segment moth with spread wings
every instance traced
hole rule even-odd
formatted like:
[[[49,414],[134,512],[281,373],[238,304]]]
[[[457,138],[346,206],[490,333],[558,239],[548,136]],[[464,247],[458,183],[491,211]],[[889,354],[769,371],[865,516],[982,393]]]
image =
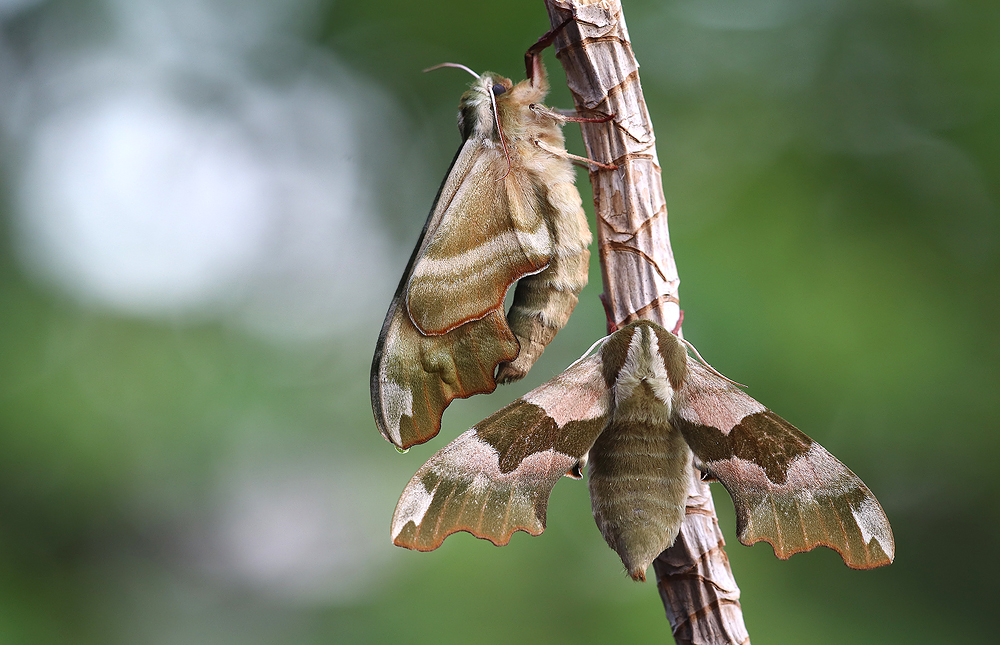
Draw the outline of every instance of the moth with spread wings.
[[[702,474],[720,481],[734,500],[739,540],[746,545],[767,540],[781,559],[821,545],[836,549],[851,568],[866,569],[891,563],[895,551],[892,532],[882,507],[862,481],[825,449],[711,369],[689,358],[685,347],[676,336],[650,321],[637,321],[608,336],[595,354],[584,356],[564,372],[481,422],[438,452],[412,477],[397,505],[390,530],[395,544],[424,551],[437,548],[449,534],[463,530],[503,546],[518,529],[537,536],[544,530],[547,504],[552,487],[563,475],[578,476],[586,463],[594,518],[608,545],[618,552],[631,578],[643,581],[650,562],[673,543],[683,520],[693,457]]]
[[[530,50],[527,59],[529,78],[515,85],[510,80],[488,72],[480,75],[460,100],[459,125],[463,142],[445,179],[389,309],[378,340],[371,373],[372,404],[377,424],[385,438],[401,449],[429,440],[439,432],[442,412],[453,399],[494,391],[496,383],[516,380],[524,376],[558,330],[565,325],[586,282],[591,236],[561,130],[567,118],[538,105],[549,89],[538,53]],[[513,282],[518,282],[510,311],[504,316],[504,296]]]

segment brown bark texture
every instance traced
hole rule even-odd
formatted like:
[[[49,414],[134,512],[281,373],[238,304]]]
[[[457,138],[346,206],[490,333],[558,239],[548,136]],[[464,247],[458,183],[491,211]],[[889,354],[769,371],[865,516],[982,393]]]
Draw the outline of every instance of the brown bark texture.
[[[571,19],[555,38],[556,54],[564,68],[578,113],[589,118],[614,114],[611,123],[582,123],[583,137],[590,159],[617,165],[618,170],[591,169],[605,305],[611,330],[637,319],[650,319],[669,329],[677,329],[681,316],[678,298],[679,279],[669,240],[666,207],[652,126],[639,82],[638,65],[631,47],[620,0],[544,0],[553,28]],[[686,517],[675,543],[654,561],[659,591],[677,644],[750,643],[739,602],[740,592],[730,568],[709,487],[697,477],[697,469],[689,490]]]

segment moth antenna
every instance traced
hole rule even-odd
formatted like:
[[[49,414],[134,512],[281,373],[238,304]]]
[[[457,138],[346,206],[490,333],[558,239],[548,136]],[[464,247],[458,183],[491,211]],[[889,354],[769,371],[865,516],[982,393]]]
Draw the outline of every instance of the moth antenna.
[[[478,79],[481,76],[475,72],[468,67],[464,65],[455,63],[445,62],[422,70],[423,72],[427,72],[446,67],[461,69],[471,74]]]
[[[719,372],[713,367],[703,358],[695,347],[688,341],[682,338],[676,337],[691,350],[699,361],[715,375],[732,384],[745,390],[747,386],[733,380],[725,376]]]
[[[498,181],[504,180],[509,174],[512,168],[510,156],[499,120],[497,105],[495,96],[491,90],[489,93],[494,113],[495,121],[507,163],[507,169],[503,176],[498,179]],[[478,79],[481,76],[465,65],[456,63],[446,62],[424,69],[423,72],[427,72],[446,67],[461,69],[469,73]]]
[[[671,332],[676,336],[680,337],[681,333],[681,328],[683,323],[684,317],[684,311],[682,308],[679,312],[678,320],[675,326]]]
[[[595,349],[604,344],[610,337],[609,335],[595,341],[589,349],[579,358],[566,368],[567,370],[573,367],[582,361],[587,358],[593,353]]]
[[[496,181],[503,181],[509,174],[511,170],[511,161],[501,126],[499,120],[496,98],[493,92],[489,91],[494,113],[496,125],[507,163],[507,169],[503,176]]]

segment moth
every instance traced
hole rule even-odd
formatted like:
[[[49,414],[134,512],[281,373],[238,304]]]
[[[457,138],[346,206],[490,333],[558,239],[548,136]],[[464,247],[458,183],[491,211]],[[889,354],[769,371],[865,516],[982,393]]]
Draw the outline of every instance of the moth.
[[[461,98],[458,121],[463,142],[446,176],[391,303],[376,346],[370,378],[373,411],[380,433],[401,450],[437,435],[443,410],[454,399],[494,391],[497,384],[522,378],[569,317],[588,278],[590,234],[570,159],[583,159],[565,152],[561,127],[567,120],[602,121],[567,117],[539,105],[550,88],[538,53],[554,37],[555,29],[525,54],[528,79],[517,84],[490,71],[479,75],[457,64],[477,78]],[[515,281],[517,285],[510,310],[504,315],[504,296]]]
[[[518,529],[538,536],[545,528],[547,502],[553,485],[564,475],[579,477],[586,464],[594,518],[608,545],[617,552],[632,579],[645,580],[645,570],[662,551],[672,545],[683,521],[691,468],[698,467],[704,479],[719,480],[734,500],[739,541],[748,546],[762,540],[770,543],[781,560],[820,545],[836,549],[850,568],[865,569],[889,564],[895,555],[891,527],[878,501],[860,479],[820,445],[742,391],[719,373],[688,357],[685,345],[672,333],[649,321],[637,321],[613,333],[568,369],[459,436],[421,467],[403,491],[392,520],[391,533],[394,544],[423,551],[436,549],[448,535],[461,530],[503,546]]]

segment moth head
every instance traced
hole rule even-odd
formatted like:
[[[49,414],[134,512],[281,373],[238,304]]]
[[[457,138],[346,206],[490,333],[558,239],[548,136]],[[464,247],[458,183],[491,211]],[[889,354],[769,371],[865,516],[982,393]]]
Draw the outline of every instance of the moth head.
[[[672,404],[673,393],[682,386],[687,376],[687,361],[686,350],[677,337],[659,326],[648,321],[640,320],[623,327],[610,336],[601,349],[602,368],[605,381],[615,394],[616,402],[620,404],[636,395],[651,396],[669,409]]]
[[[529,106],[544,99],[549,87],[544,68],[539,59],[532,69],[531,78],[514,85],[511,80],[491,72],[477,73],[464,65],[452,63],[443,63],[425,70],[429,71],[443,67],[452,67],[464,70],[476,78],[460,100],[458,123],[463,139],[491,140],[499,143],[507,160],[507,170],[498,180],[506,178],[511,169],[511,163],[508,142],[510,136],[519,137],[530,110]]]
[[[502,112],[508,101],[507,95],[514,85],[511,80],[490,72],[485,72],[477,77],[469,89],[462,95],[459,108],[458,123],[463,139],[474,137],[497,138],[497,114]]]
[[[458,123],[463,139],[467,139],[472,135],[489,136],[496,121],[495,113],[496,97],[509,91],[513,85],[511,81],[491,72],[478,73],[463,64],[446,62],[424,69],[424,73],[446,67],[460,69],[467,72],[476,79],[461,97],[458,118]]]

